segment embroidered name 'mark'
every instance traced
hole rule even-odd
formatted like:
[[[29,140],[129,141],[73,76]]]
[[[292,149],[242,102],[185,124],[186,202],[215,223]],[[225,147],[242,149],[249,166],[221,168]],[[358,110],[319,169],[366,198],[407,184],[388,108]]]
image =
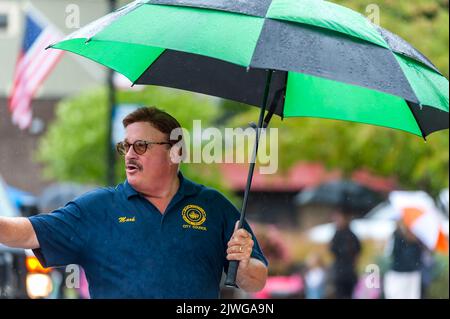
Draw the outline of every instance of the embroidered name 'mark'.
[[[136,220],[136,218],[134,217],[119,217],[118,219],[119,223],[135,222]]]

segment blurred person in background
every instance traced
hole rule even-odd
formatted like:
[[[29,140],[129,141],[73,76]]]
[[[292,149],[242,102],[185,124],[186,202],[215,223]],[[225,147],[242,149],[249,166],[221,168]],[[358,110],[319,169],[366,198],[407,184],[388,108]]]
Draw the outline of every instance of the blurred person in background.
[[[318,253],[314,253],[307,258],[306,263],[307,269],[304,276],[305,282],[305,295],[306,299],[323,299],[325,291],[326,275],[326,271],[321,257]]]
[[[407,227],[401,219],[397,224],[397,228],[394,233],[392,238],[387,247],[386,252],[391,257],[390,267],[389,271],[385,274],[384,283],[384,294],[386,299],[421,299],[422,282],[421,273],[423,265],[422,259],[425,248],[421,242],[417,239]]]
[[[427,295],[429,286],[430,286],[435,278],[435,273],[436,263],[435,254],[428,249],[423,249],[422,257],[421,259],[422,263],[421,268],[421,297],[426,299]]]
[[[361,251],[361,245],[359,240],[355,234],[351,231],[350,226],[351,216],[345,207],[338,207],[333,213],[332,217],[336,226],[336,232],[330,244],[329,249],[334,257],[334,261],[331,268],[331,280],[333,284],[334,292],[334,298],[341,299],[351,299],[352,297],[353,291],[358,280],[356,269],[357,260]]]

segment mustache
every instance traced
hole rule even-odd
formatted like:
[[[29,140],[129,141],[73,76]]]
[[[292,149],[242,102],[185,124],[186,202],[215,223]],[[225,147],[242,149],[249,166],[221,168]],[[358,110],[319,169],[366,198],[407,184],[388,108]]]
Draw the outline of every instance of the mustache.
[[[142,165],[138,162],[135,160],[131,159],[127,161],[126,162],[126,167],[131,166],[135,166],[138,170],[142,171],[143,169]]]

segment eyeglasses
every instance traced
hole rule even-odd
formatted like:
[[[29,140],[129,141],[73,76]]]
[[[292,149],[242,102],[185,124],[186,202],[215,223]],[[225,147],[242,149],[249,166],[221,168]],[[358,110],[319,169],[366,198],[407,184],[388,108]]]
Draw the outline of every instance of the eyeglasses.
[[[123,141],[116,144],[116,149],[119,154],[123,156],[124,155],[128,152],[131,146],[133,146],[133,149],[135,153],[139,155],[143,155],[147,150],[150,144],[150,146],[155,144],[158,145],[172,145],[171,143],[167,142],[155,142],[140,140],[136,140],[135,142],[131,144],[127,142]]]

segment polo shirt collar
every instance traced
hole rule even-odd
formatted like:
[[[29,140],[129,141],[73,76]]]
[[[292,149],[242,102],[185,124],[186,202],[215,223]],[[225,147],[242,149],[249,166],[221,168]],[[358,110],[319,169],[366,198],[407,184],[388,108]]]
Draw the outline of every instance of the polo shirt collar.
[[[181,170],[178,174],[178,176],[180,181],[180,185],[177,194],[179,194],[183,196],[187,196],[194,195],[199,192],[201,186],[185,178],[181,172]],[[125,180],[124,185],[124,191],[127,197],[127,199],[129,199],[134,196],[140,195],[140,193],[133,188],[129,183],[128,180]]]
[[[180,186],[178,192],[179,193],[184,196],[194,195],[198,193],[200,189],[200,185],[197,184],[184,177],[180,170],[178,174],[178,175],[180,182]]]
[[[129,199],[134,196],[139,195],[139,193],[129,184],[128,180],[125,180],[124,184],[123,182],[124,192],[127,197],[127,199]]]

